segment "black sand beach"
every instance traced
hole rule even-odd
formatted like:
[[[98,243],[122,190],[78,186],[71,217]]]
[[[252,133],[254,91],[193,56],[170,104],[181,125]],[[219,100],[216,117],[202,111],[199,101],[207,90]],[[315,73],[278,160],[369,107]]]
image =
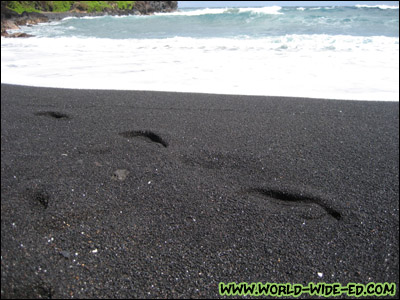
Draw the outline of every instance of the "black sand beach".
[[[399,285],[399,102],[350,101],[135,91],[106,91],[36,88],[1,84],[1,297],[59,298],[219,298],[218,282],[272,282],[279,283],[338,282],[344,285],[350,283],[387,282]]]

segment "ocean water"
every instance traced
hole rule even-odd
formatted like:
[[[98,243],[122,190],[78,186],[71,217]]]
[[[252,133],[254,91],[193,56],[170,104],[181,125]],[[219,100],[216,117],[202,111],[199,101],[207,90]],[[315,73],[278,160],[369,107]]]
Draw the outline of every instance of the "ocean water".
[[[350,7],[262,7],[181,9],[176,12],[148,16],[98,17],[68,18],[55,22],[41,24],[30,27],[22,27],[21,31],[36,35],[31,38],[1,38],[1,82],[5,83],[47,87],[169,91],[229,94],[308,97],[335,99],[399,101],[399,8],[390,6],[359,6]]]

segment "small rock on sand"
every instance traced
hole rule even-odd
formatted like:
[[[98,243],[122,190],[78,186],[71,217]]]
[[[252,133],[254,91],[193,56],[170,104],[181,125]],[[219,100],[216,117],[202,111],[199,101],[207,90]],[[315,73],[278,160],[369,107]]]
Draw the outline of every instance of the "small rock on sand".
[[[129,171],[125,169],[119,169],[115,171],[111,178],[113,180],[117,180],[124,181],[129,173]]]

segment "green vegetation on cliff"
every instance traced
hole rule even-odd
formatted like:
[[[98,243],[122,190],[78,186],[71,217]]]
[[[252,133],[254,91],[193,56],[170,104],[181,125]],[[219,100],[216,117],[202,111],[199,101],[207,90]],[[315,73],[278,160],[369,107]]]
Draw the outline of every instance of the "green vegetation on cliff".
[[[90,12],[99,12],[103,11],[107,9],[113,10],[117,9],[122,10],[128,10],[134,8],[135,1],[1,1],[6,2],[6,6],[20,14],[25,11],[28,12],[65,12],[73,10],[85,11]]]
[[[7,1],[6,6],[7,7],[15,11],[20,14],[25,11],[28,12],[36,12],[40,11],[35,8],[34,1]]]

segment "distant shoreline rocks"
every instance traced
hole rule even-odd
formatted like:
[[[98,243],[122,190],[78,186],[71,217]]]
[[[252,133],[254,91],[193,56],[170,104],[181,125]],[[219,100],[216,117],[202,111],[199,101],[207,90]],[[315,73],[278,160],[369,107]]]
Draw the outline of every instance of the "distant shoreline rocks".
[[[18,29],[22,26],[27,25],[34,25],[39,23],[48,22],[49,18],[44,15],[40,13],[34,12],[24,12],[21,14],[16,13],[10,9],[6,8],[5,7],[4,11],[2,6],[1,17],[1,36],[10,37],[31,37],[31,35],[24,33],[16,33],[10,34],[6,31],[12,29],[10,30]]]
[[[1,36],[8,37],[30,37],[33,36],[25,33],[8,33],[7,30],[11,30],[20,29],[20,26],[29,25],[35,25],[39,23],[43,23],[60,20],[69,17],[101,16],[109,15],[113,16],[134,15],[149,15],[158,12],[171,12],[177,10],[178,6],[177,1],[137,1],[132,9],[127,9],[123,10],[116,8],[106,8],[102,11],[98,12],[91,12],[85,11],[83,7],[80,6],[78,1],[72,6],[71,11],[65,12],[23,12],[21,15],[7,7],[5,1],[1,1]]]

